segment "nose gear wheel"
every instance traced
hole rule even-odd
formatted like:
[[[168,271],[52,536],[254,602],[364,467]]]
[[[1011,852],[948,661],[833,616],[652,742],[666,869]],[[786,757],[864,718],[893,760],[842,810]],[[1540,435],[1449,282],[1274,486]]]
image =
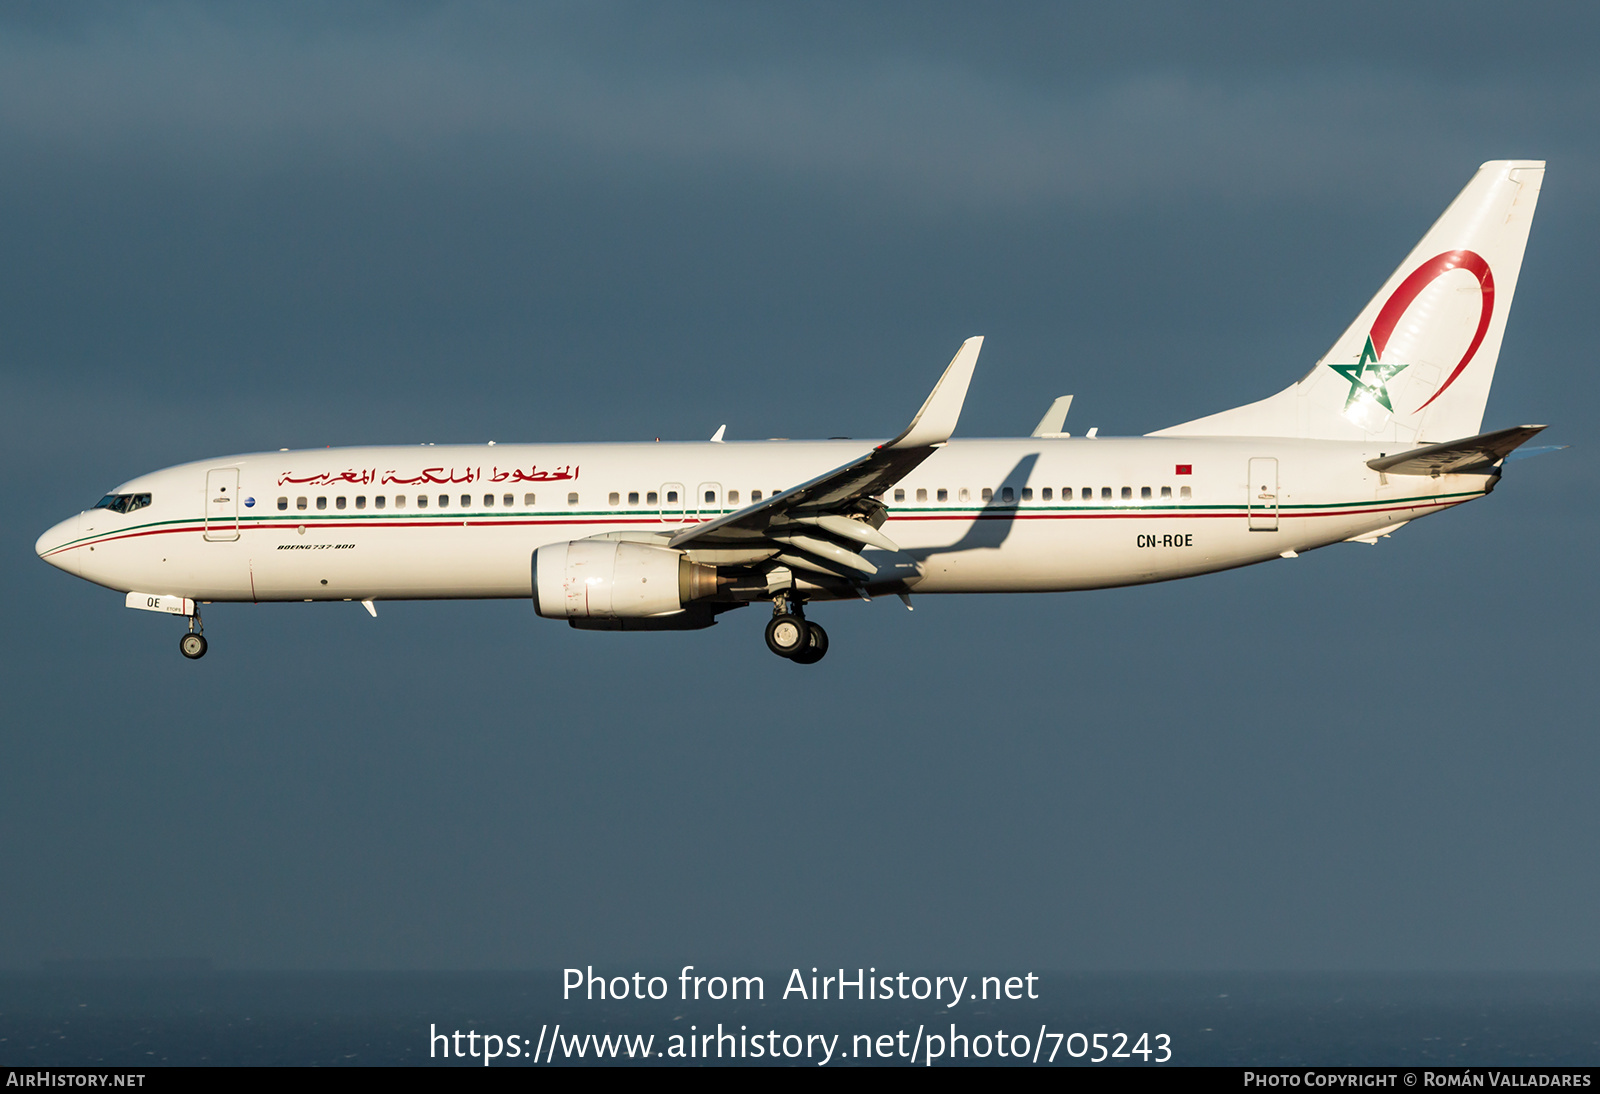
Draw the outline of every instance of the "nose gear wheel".
[[[188,621],[188,632],[181,637],[179,645],[181,654],[187,659],[197,660],[204,656],[209,645],[203,634],[203,625],[198,604],[196,604],[193,612]]]

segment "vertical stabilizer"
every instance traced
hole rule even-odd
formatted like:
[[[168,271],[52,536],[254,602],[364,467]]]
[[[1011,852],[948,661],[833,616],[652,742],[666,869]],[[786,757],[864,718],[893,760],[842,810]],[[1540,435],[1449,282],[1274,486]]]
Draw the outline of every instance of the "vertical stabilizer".
[[[1342,440],[1445,441],[1479,433],[1544,171],[1544,161],[1490,161],[1483,166],[1325,356],[1298,383],[1265,400],[1157,431],[1154,435],[1281,436]]]

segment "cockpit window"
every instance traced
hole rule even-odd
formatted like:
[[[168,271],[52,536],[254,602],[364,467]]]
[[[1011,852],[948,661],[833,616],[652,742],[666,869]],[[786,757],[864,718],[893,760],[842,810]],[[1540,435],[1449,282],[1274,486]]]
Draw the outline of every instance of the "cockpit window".
[[[152,494],[147,493],[137,494],[110,494],[101,499],[93,508],[98,509],[108,509],[121,514],[126,514],[151,505]]]

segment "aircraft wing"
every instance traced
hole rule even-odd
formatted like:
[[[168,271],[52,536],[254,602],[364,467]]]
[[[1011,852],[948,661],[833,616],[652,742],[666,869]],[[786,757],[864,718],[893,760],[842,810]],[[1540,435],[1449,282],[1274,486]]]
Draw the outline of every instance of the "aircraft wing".
[[[1504,459],[1514,450],[1546,428],[1542,425],[1524,425],[1467,438],[1428,446],[1368,461],[1368,466],[1378,471],[1391,474],[1436,476],[1441,474],[1462,473],[1492,466]]]
[[[912,421],[898,436],[831,471],[742,509],[680,531],[667,544],[672,547],[751,546],[762,540],[779,545],[789,560],[824,573],[874,574],[877,569],[856,553],[864,544],[895,552],[899,549],[880,532],[886,509],[876,498],[947,442],[956,426],[983,341],[979,336],[965,341]],[[806,566],[807,561],[823,560],[827,566]]]

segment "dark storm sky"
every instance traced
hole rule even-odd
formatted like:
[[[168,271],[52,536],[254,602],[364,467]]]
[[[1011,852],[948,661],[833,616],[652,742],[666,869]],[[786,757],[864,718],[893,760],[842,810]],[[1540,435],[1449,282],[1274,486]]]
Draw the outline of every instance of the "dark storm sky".
[[[0,432],[8,496],[0,558],[0,968],[64,957],[206,956],[225,967],[436,968],[759,966],[1478,969],[1600,967],[1595,632],[1596,230],[1600,217],[1600,14],[1587,5],[914,5],[277,6],[8,6],[0,12]],[[516,602],[424,604],[213,606],[203,663],[177,656],[178,621],[139,612],[34,557],[36,535],[136,473],[224,452],[357,443],[665,438],[884,435],[902,426],[963,337],[988,336],[959,433],[1025,434],[1054,395],[1076,393],[1069,429],[1136,434],[1267,395],[1295,379],[1323,352],[1484,159],[1550,161],[1485,428],[1544,421],[1568,451],[1512,466],[1495,496],[1384,540],[1172,585],[1074,595],[949,598],[818,607],[834,651],[812,670],[777,660],[761,645],[759,608],[693,635],[580,635]]]

